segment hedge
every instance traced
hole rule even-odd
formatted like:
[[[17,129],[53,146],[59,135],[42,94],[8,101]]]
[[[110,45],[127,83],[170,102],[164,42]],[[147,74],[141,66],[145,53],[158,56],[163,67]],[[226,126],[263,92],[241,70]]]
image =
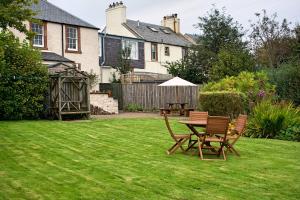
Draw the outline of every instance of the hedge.
[[[215,92],[200,92],[199,98],[200,104],[200,109],[204,111],[208,111],[209,115],[229,116],[233,118],[237,117],[240,113],[244,113],[247,106],[246,96],[243,93],[239,92],[222,91],[219,91]]]

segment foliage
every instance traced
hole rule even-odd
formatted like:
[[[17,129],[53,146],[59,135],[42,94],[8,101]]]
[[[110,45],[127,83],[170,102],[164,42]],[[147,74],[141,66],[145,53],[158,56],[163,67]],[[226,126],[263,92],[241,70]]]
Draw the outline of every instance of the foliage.
[[[210,69],[209,76],[210,80],[217,81],[228,76],[237,76],[240,72],[245,71],[254,71],[255,69],[255,62],[252,55],[250,54],[249,50],[239,48],[232,46],[228,46],[221,48],[221,49],[217,55],[217,57],[216,61],[212,64],[212,68]]]
[[[85,72],[89,78],[89,86],[91,87],[95,86],[98,82],[98,75],[97,74],[92,72],[90,73]]]
[[[246,132],[246,136],[262,138],[267,138],[290,139],[295,139],[295,140],[299,139],[299,134],[298,130],[300,123],[300,113],[299,109],[293,107],[293,103],[272,104],[271,100],[263,101],[254,107],[253,111],[250,116],[247,127]]]
[[[129,103],[126,107],[125,110],[131,112],[143,111],[143,109],[141,105],[133,103]]]
[[[293,53],[293,48],[297,41],[295,36],[292,31],[289,27],[290,24],[285,18],[281,23],[277,21],[277,14],[275,13],[268,17],[266,10],[262,10],[262,13],[256,13],[257,21],[251,24],[252,30],[250,36],[256,54],[257,60],[260,64],[273,68],[276,67],[289,58]]]
[[[231,91],[218,91],[214,92],[201,92],[199,96],[200,105],[200,109],[204,111],[208,111],[210,115],[229,116],[233,118],[237,117],[240,113],[244,113],[245,111],[244,110],[246,101],[246,97],[243,93],[239,92]]]
[[[280,99],[285,100],[289,100],[293,101],[295,105],[300,105],[300,63],[294,62],[288,62],[290,63],[282,64],[278,69],[274,70],[270,70],[269,73],[270,81],[274,84],[276,85],[276,92]]]
[[[117,78],[117,76],[115,72],[113,72],[112,77],[112,79],[110,79],[111,84],[112,83],[121,83],[121,82],[120,78]]]
[[[4,0],[0,1],[0,29],[5,30],[9,28],[14,28],[19,31],[24,33],[29,37],[33,36],[32,35],[29,30],[27,30],[26,26],[23,21],[27,21],[36,22],[36,20],[32,18],[37,14],[35,13],[34,13],[30,7],[33,4],[38,2],[38,0],[17,0],[19,1],[13,0]]]
[[[255,139],[242,137],[238,141],[235,146],[242,156],[240,159],[229,152],[227,162],[216,162],[200,161],[196,152],[183,154],[180,149],[172,156],[166,155],[165,151],[173,145],[174,141],[170,136],[161,118],[157,119],[146,119],[137,117],[133,119],[120,118],[101,120],[79,121],[68,122],[64,121],[32,121],[6,122],[0,121],[0,135],[1,141],[0,156],[1,164],[0,199],[78,199],[79,195],[81,199],[155,199],[159,200],[176,199],[203,199],[207,200],[226,199],[257,199],[261,200],[280,199],[297,200],[299,196],[299,189],[300,143],[276,140]],[[172,118],[170,122],[175,133],[188,133],[188,128]]]
[[[131,64],[130,53],[131,52],[130,48],[124,48],[126,49],[121,49],[118,55],[118,62],[116,66],[114,66],[114,67],[120,75],[125,74],[126,74],[132,70]]]
[[[214,54],[207,50],[201,46],[193,46],[187,53],[187,54],[184,59],[177,61],[169,63],[167,63],[168,72],[174,76],[178,76],[184,79],[194,83],[199,84],[207,82],[208,78],[208,72],[211,65],[211,62],[214,58]]]
[[[47,68],[41,64],[41,56],[38,50],[34,50],[28,43],[20,44],[18,39],[17,39],[10,33],[4,31],[0,33],[0,100],[0,119],[13,119],[36,118],[44,109],[44,96],[47,89],[48,77]]]
[[[228,45],[236,46],[241,48],[245,48],[245,43],[242,42],[242,38],[244,34],[242,31],[242,26],[237,22],[229,15],[227,15],[224,8],[221,11],[214,7],[207,14],[207,16],[199,17],[200,22],[195,26],[200,29],[202,33],[199,40],[201,45],[205,46],[206,49],[213,52],[213,53],[218,54],[220,50],[223,46]]]
[[[202,92],[225,91],[229,91],[240,92],[245,94],[249,103],[253,103],[255,104],[265,98],[271,97],[274,93],[275,89],[275,86],[269,83],[269,80],[266,72],[260,71],[262,72],[241,72],[238,76],[234,77],[234,76],[224,78],[217,82],[210,82],[203,86],[201,89]]]

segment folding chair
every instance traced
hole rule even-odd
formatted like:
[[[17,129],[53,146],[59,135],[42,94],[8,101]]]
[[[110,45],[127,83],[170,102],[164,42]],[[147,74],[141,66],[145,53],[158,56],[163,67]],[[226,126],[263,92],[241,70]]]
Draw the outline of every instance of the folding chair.
[[[247,122],[247,115],[239,115],[237,119],[235,124],[235,128],[233,130],[234,135],[228,135],[227,138],[228,141],[226,147],[227,148],[226,152],[227,154],[227,151],[234,152],[237,156],[241,156],[240,155],[233,146],[237,141],[243,134],[245,130]]]
[[[207,120],[208,116],[208,112],[192,111],[190,111],[189,115],[189,119],[190,121],[197,120]]]
[[[207,120],[208,116],[208,112],[196,111],[190,111],[189,114],[189,121],[205,120]],[[197,138],[196,140],[191,138],[189,141],[188,147],[187,151],[188,150],[194,147],[194,145],[198,142]]]
[[[229,117],[213,116],[209,116],[207,120],[206,133],[202,138],[198,137],[198,143],[199,153],[201,160],[215,160],[213,159],[204,159],[203,154],[204,154],[203,149],[207,149],[211,151],[211,152],[207,154],[214,154],[218,156],[219,157],[222,152],[223,158],[225,161],[226,159],[226,155],[224,149],[225,145],[226,147],[227,137],[226,139],[228,129],[229,121]],[[210,144],[214,142],[215,143],[219,143],[220,147],[218,149]]]
[[[175,143],[171,148],[167,150],[167,154],[169,155],[173,153],[179,148],[181,148],[181,149],[184,153],[185,151],[182,146],[186,141],[190,139],[191,135],[192,134],[175,134],[172,130],[170,126],[168,118],[166,113],[164,113],[164,119],[168,130],[172,138],[174,139]]]

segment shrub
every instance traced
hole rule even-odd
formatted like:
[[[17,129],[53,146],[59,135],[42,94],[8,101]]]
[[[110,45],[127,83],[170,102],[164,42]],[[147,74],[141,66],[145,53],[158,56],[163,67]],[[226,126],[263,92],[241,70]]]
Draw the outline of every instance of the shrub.
[[[31,47],[28,43],[20,44],[18,40],[11,33],[5,32],[0,32],[0,109],[0,119],[13,119],[36,118],[45,110],[44,101],[45,103],[45,94],[47,89],[48,77],[47,68],[41,64],[41,56],[39,52]]]
[[[276,85],[276,92],[280,99],[285,100],[289,100],[293,101],[295,105],[300,105],[300,64],[295,62],[291,62],[291,63],[284,64],[280,66],[280,68],[270,71],[269,76],[272,83]]]
[[[143,109],[141,105],[133,103],[129,103],[126,107],[125,110],[130,112],[143,111]]]
[[[227,91],[240,92],[246,95],[248,103],[252,102],[256,104],[258,102],[267,97],[268,97],[272,96],[275,90],[275,86],[269,83],[267,73],[262,71],[260,72],[255,72],[257,73],[249,72],[241,72],[238,76],[234,77],[234,76],[224,78],[217,82],[210,82],[202,87],[201,91],[204,92],[223,91]]]
[[[272,138],[292,140],[299,140],[300,115],[300,111],[296,108],[294,108],[292,103],[272,104],[271,100],[263,101],[254,107],[253,111],[250,116],[247,127],[245,135],[250,137],[265,138]]]
[[[246,102],[246,98],[244,94],[239,92],[222,91],[219,91],[215,92],[201,92],[199,97],[200,103],[200,109],[204,111],[208,111],[210,115],[214,115],[229,116],[233,118],[237,116],[241,113],[244,113],[245,104]]]

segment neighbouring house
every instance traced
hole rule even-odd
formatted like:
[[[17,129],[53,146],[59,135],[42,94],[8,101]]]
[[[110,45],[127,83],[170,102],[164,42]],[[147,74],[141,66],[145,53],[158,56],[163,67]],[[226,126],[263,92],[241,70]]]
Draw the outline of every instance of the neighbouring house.
[[[190,41],[193,45],[197,45],[197,43],[199,39],[199,35],[195,34],[190,34],[186,33],[185,35],[184,33],[185,38]]]
[[[163,77],[163,75],[168,75],[167,68],[164,66],[169,62],[176,61],[182,59],[185,55],[188,47],[193,44],[180,33],[180,20],[176,14],[169,16],[165,16],[161,22],[161,25],[158,25],[142,22],[138,20],[134,21],[126,18],[126,6],[121,2],[110,4],[106,11],[106,28],[99,34],[100,40],[100,62],[102,74],[101,80],[104,84],[110,82],[115,71],[113,67],[117,65],[119,56],[122,49],[130,48],[130,59],[134,74],[139,74],[162,75],[158,77]]]
[[[78,69],[90,73],[97,74],[97,79],[95,84],[92,88],[92,90],[98,90],[99,87],[97,83],[99,83],[101,78],[99,63],[99,46],[94,44],[99,44],[98,28],[52,4],[46,0],[40,0],[38,4],[32,5],[32,9],[38,13],[34,18],[41,20],[41,23],[35,23],[25,22],[27,27],[36,33],[36,34],[31,42],[33,46],[41,50],[42,54],[43,63],[48,65],[49,67],[58,66],[60,62],[66,65],[76,65]],[[25,40],[25,35],[15,30],[11,30],[22,40]]]

